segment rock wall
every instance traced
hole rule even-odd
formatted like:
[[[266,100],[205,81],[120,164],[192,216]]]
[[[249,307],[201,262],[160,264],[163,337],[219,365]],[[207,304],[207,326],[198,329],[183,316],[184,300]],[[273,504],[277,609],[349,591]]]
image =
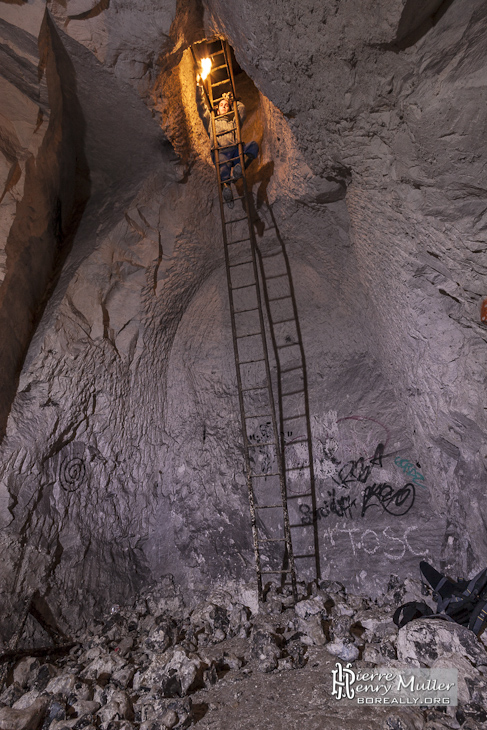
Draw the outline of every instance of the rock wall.
[[[69,61],[58,41],[57,35],[42,3],[33,3],[21,14],[19,8],[8,8],[5,20],[1,21],[3,35],[1,80],[3,104],[0,130],[2,173],[0,252],[0,329],[2,342],[0,386],[0,435],[4,436],[6,419],[16,390],[19,372],[36,323],[48,294],[55,267],[62,265],[89,191],[89,175],[84,164],[82,145],[83,129],[75,98],[75,86]]]
[[[469,571],[485,552],[485,510],[478,497],[485,477],[485,425],[482,365],[485,348],[485,326],[480,323],[480,306],[485,293],[485,270],[481,254],[485,254],[484,157],[485,122],[478,117],[479,97],[485,98],[485,9],[481,2],[466,6],[462,2],[430,4],[428,19],[415,3],[321,3],[302,3],[281,9],[271,2],[259,15],[245,5],[231,6],[213,1],[209,5],[215,27],[230,37],[238,60],[266,96],[287,118],[295,143],[313,173],[328,180],[352,174],[346,200],[351,223],[350,232],[359,279],[365,290],[372,349],[395,392],[399,409],[412,429],[414,455],[410,460],[426,471],[432,502],[448,522],[441,558],[451,567],[460,559],[462,570]],[[398,42],[416,33],[415,45]],[[473,502],[459,498],[467,490]]]
[[[66,146],[76,160],[82,152],[84,175],[65,164],[64,176],[90,182],[90,196],[75,224],[61,270],[54,257],[44,262],[55,283],[29,349],[0,450],[1,589],[7,631],[13,606],[32,590],[41,587],[70,623],[111,601],[123,601],[138,588],[172,572],[189,590],[228,579],[253,580],[253,563],[218,207],[207,138],[195,109],[193,64],[187,45],[216,31],[228,37],[242,70],[236,83],[249,111],[244,136],[258,140],[262,153],[249,171],[259,246],[268,245],[263,231],[274,221],[289,258],[307,365],[318,513],[301,512],[302,522],[316,521],[324,576],[372,593],[382,590],[391,573],[412,574],[421,556],[459,573],[473,572],[487,557],[481,487],[485,478],[485,418],[483,404],[485,332],[478,313],[485,292],[484,151],[485,125],[480,97],[485,94],[485,10],[480,0],[429,4],[430,16],[415,15],[412,2],[344,2],[268,3],[260,9],[235,2],[99,3],[71,0],[48,5],[53,61],[74,79],[70,109],[78,110],[76,128],[50,100],[52,124],[75,131]]]

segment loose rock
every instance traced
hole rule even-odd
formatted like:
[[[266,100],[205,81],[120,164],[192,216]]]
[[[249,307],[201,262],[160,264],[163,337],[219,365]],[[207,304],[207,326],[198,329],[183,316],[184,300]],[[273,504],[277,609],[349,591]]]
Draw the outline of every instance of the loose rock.
[[[5,707],[0,709],[0,730],[37,730],[41,727],[44,720],[45,712],[49,702],[48,698],[44,697],[38,697],[28,708],[22,709],[16,709]]]

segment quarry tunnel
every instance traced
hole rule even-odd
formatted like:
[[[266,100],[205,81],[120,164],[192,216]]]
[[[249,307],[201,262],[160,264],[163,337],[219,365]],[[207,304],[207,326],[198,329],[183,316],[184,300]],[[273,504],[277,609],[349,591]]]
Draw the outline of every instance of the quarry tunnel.
[[[341,581],[350,591],[374,597],[385,591],[391,576],[416,576],[422,558],[453,575],[472,575],[487,563],[485,354],[486,244],[486,159],[487,9],[481,0],[437,2],[335,0],[256,4],[215,0],[113,1],[86,0],[3,2],[0,6],[2,108],[0,112],[1,211],[0,268],[1,391],[0,396],[0,631],[11,637],[20,605],[37,590],[55,606],[59,621],[74,629],[112,604],[122,604],[171,573],[185,595],[198,595],[210,586],[229,587],[239,597],[255,590],[255,566],[217,184],[208,137],[196,110],[193,44],[216,37],[226,39],[232,48],[237,94],[248,108],[242,138],[259,142],[259,155],[246,172],[251,220],[258,256],[278,246],[292,290],[306,385],[307,424],[279,425],[289,459],[288,495],[303,483],[303,460],[309,446],[313,472],[314,500],[298,500],[293,520],[307,527],[320,561],[320,580]],[[269,461],[262,422],[254,425],[255,460]],[[270,352],[270,383],[277,394],[279,363]],[[315,578],[309,566],[297,578]],[[298,387],[289,372],[288,390]]]

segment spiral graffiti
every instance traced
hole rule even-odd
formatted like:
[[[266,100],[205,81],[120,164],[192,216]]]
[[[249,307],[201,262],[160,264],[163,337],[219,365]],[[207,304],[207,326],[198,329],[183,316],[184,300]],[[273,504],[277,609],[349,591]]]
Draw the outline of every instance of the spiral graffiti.
[[[86,474],[86,468],[82,459],[78,457],[66,457],[60,465],[59,474],[59,480],[62,488],[71,492],[76,491],[84,482]]]

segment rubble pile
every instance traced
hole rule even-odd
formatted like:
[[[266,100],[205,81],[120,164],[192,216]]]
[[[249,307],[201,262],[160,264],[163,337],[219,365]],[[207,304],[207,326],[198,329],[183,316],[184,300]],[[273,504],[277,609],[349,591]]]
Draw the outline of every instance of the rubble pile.
[[[78,642],[65,656],[23,656],[10,665],[0,696],[0,730],[181,730],[200,722],[200,708],[211,704],[211,690],[218,682],[233,685],[255,674],[280,673],[285,684],[287,671],[303,669],[308,664],[310,648],[328,655],[331,666],[337,659],[361,667],[388,666],[457,667],[459,678],[459,706],[439,709],[407,708],[384,718],[384,730],[439,730],[443,728],[470,730],[484,727],[487,720],[487,654],[484,643],[465,627],[441,620],[417,619],[398,630],[392,619],[395,607],[412,599],[434,603],[417,582],[391,580],[388,592],[377,600],[349,594],[339,582],[329,581],[300,586],[296,605],[290,591],[271,586],[257,614],[235,599],[230,593],[220,589],[190,610],[170,575],[161,584],[139,596],[131,607],[113,606],[104,621],[94,622],[74,639]]]

